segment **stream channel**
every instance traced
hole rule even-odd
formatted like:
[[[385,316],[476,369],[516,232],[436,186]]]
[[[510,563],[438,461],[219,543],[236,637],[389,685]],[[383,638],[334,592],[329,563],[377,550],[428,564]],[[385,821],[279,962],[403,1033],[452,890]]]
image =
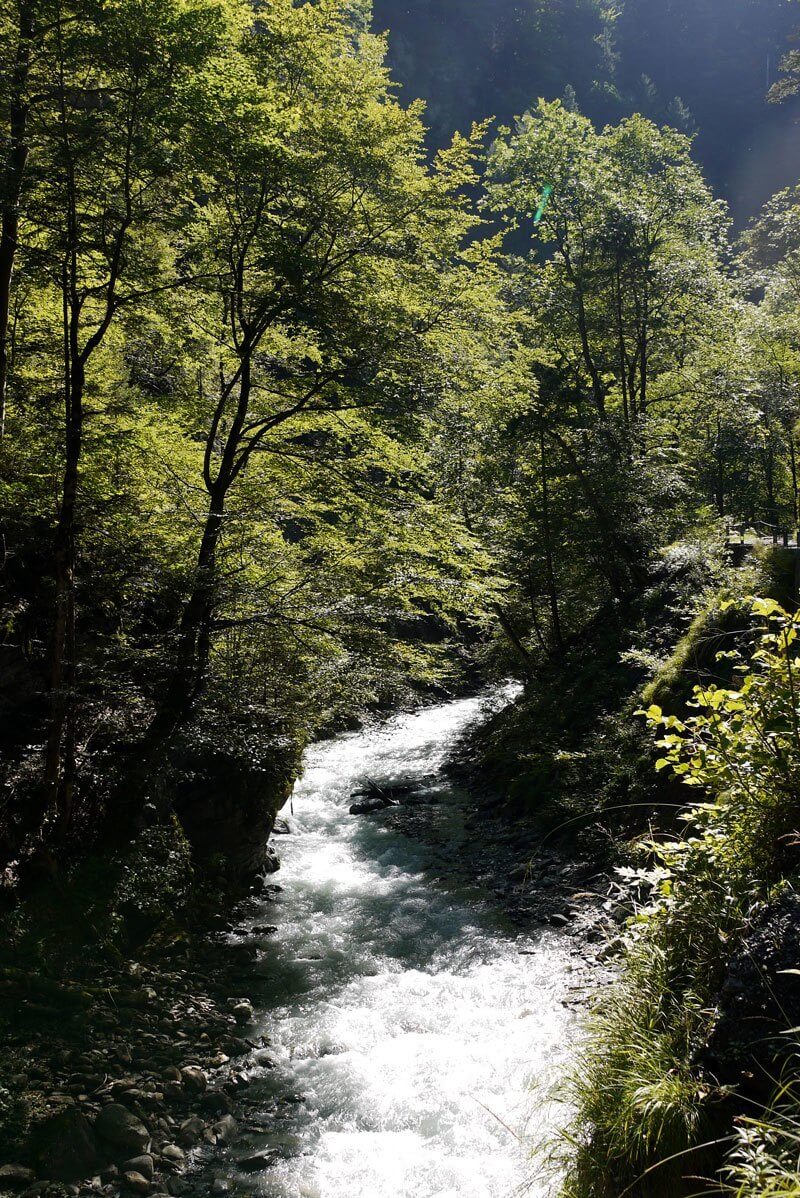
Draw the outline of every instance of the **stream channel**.
[[[257,948],[258,1005],[256,1034],[268,1037],[271,1067],[261,1065],[255,1051],[249,1069],[247,1136],[205,1177],[216,1180],[211,1193],[224,1193],[229,1187],[264,1198],[514,1198],[551,1198],[558,1186],[536,1166],[542,1144],[565,1117],[553,1089],[567,1070],[578,1028],[567,997],[573,970],[580,968],[579,949],[561,929],[517,927],[481,883],[447,867],[476,826],[465,817],[475,809],[442,770],[461,734],[514,694],[507,687],[493,694],[443,703],[314,745],[306,752],[304,772],[284,813],[289,833],[279,837],[281,889],[250,903],[233,938]],[[352,792],[369,779],[381,786],[412,784],[416,805],[358,817],[349,813]],[[263,1149],[272,1154],[267,1168],[243,1174],[236,1161]]]

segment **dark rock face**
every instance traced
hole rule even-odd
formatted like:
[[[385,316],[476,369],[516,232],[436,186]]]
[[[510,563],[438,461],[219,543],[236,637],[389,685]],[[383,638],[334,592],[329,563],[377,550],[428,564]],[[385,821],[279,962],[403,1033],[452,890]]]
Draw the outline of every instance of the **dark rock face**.
[[[175,783],[173,804],[191,846],[193,858],[198,865],[218,871],[232,890],[245,890],[263,873],[274,872],[278,867],[277,856],[267,843],[278,811],[289,798],[297,771],[297,757],[289,751],[284,758],[256,762],[233,751],[209,749],[201,753],[180,752],[183,760],[173,772]]]
[[[42,1121],[32,1129],[30,1144],[32,1157],[37,1163],[39,1175],[53,1180],[70,1181],[89,1174],[98,1160],[97,1144],[90,1123],[77,1108],[67,1108]]]
[[[800,1025],[800,976],[790,971],[800,969],[800,895],[788,894],[764,909],[731,961],[718,999],[718,1017],[702,1061],[722,1082],[745,1086],[751,1094],[764,1086],[768,1091],[774,1087],[775,1068],[791,1047],[783,1033],[789,1028]]]

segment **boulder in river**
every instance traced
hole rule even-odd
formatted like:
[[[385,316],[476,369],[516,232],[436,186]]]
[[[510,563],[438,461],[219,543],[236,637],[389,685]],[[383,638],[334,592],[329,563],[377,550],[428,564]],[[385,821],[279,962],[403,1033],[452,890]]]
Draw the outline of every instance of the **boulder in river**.
[[[227,1114],[214,1124],[211,1129],[217,1143],[225,1145],[234,1143],[238,1137],[239,1131],[237,1122],[232,1115]]]
[[[274,1165],[278,1159],[278,1155],[275,1151],[267,1150],[263,1150],[251,1154],[240,1159],[237,1163],[240,1170],[247,1173],[255,1173],[266,1169]]]
[[[136,1172],[145,1177],[148,1181],[152,1181],[154,1174],[154,1162],[153,1157],[149,1154],[142,1154],[128,1160],[123,1163],[122,1168],[123,1173],[130,1172]]]
[[[245,1025],[251,1022],[254,1018],[254,1009],[252,1004],[246,999],[240,999],[232,1003],[230,1009],[237,1023],[241,1025]]]
[[[205,1129],[205,1125],[202,1119],[195,1115],[192,1115],[182,1122],[178,1130],[177,1139],[180,1145],[190,1148],[196,1145],[201,1138]]]
[[[207,1089],[207,1080],[205,1072],[199,1066],[193,1065],[189,1065],[182,1068],[180,1071],[181,1080],[187,1089],[197,1093],[201,1093]]]
[[[349,811],[351,815],[360,815],[371,814],[379,811],[384,810],[393,805],[391,802],[380,797],[374,797],[361,800],[350,806]]]

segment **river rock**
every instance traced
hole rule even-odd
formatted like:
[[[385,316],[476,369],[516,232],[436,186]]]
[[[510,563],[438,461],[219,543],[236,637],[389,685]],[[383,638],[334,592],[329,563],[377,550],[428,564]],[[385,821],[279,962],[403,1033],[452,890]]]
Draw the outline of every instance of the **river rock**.
[[[563,913],[556,912],[549,916],[549,921],[552,926],[559,927],[565,927],[569,925],[570,921],[570,917]]]
[[[4,1188],[11,1189],[23,1188],[35,1181],[35,1174],[33,1170],[18,1164],[12,1163],[0,1166],[0,1193]]]
[[[223,1115],[228,1113],[232,1113],[235,1109],[235,1102],[227,1092],[221,1089],[213,1089],[207,1091],[202,1097],[200,1104],[202,1110],[212,1115]]]
[[[207,1087],[207,1080],[205,1072],[198,1066],[190,1065],[182,1068],[180,1071],[181,1080],[188,1090],[198,1093],[202,1093]]]
[[[137,1172],[143,1176],[149,1181],[152,1181],[154,1173],[154,1164],[153,1157],[149,1154],[142,1154],[125,1161],[121,1167],[123,1172]]]
[[[197,1144],[202,1136],[205,1126],[204,1121],[194,1114],[181,1123],[176,1139],[183,1147],[192,1147]]]
[[[97,1160],[97,1145],[91,1126],[86,1118],[77,1107],[68,1107],[34,1125],[30,1138],[31,1154],[38,1166],[39,1173],[46,1178],[62,1181],[68,1181],[90,1174]]]
[[[150,1140],[150,1134],[140,1119],[125,1107],[118,1103],[111,1103],[101,1109],[95,1124],[96,1132],[112,1146],[119,1149],[140,1153],[148,1147]]]
[[[139,1194],[148,1194],[151,1189],[151,1182],[140,1173],[136,1171],[126,1171],[122,1173],[121,1182],[123,1191],[127,1190],[132,1193]]]
[[[232,1115],[228,1114],[212,1126],[212,1130],[217,1142],[226,1145],[234,1143],[239,1134],[239,1130],[238,1125]]]
[[[179,1164],[185,1161],[185,1152],[177,1145],[173,1143],[166,1143],[161,1150],[161,1155],[163,1159],[175,1165]]]
[[[254,1009],[252,1004],[247,999],[237,1001],[231,1005],[231,1012],[236,1020],[237,1024],[243,1025],[252,1022],[254,1015]]]
[[[374,797],[365,799],[355,803],[350,806],[349,811],[350,815],[362,815],[371,814],[386,809],[392,805],[389,801],[380,797]]]
[[[268,1150],[263,1150],[241,1158],[237,1163],[240,1170],[247,1173],[252,1173],[259,1172],[268,1168],[275,1164],[278,1159],[278,1153]]]

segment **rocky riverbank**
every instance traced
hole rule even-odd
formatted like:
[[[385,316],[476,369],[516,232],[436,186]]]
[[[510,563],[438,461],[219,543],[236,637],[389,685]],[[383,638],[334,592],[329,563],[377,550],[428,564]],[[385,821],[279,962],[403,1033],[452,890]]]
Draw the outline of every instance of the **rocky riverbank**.
[[[178,936],[171,944],[143,948],[140,959],[117,965],[86,960],[70,968],[68,977],[34,973],[8,965],[0,967],[3,1018],[1,1051],[0,1107],[5,1140],[0,1147],[0,1192],[35,1198],[87,1198],[98,1195],[182,1195],[192,1189],[185,1176],[193,1153],[201,1146],[225,1146],[237,1140],[242,1124],[243,1094],[251,1080],[242,1060],[270,1067],[267,1044],[251,1035],[253,1008],[247,992],[249,953],[241,946],[229,945],[220,934]],[[267,886],[264,898],[280,888]]]

